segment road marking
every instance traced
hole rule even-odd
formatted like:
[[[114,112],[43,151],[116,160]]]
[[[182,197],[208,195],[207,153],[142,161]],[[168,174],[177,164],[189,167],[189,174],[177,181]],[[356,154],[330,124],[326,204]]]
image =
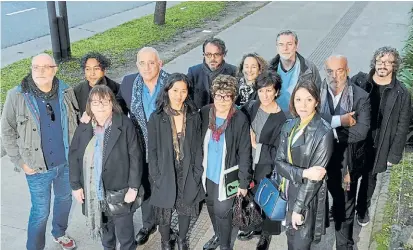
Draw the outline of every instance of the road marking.
[[[25,12],[37,9],[35,8],[29,8],[31,9],[26,9],[10,13],[9,13],[5,15],[9,16]]]

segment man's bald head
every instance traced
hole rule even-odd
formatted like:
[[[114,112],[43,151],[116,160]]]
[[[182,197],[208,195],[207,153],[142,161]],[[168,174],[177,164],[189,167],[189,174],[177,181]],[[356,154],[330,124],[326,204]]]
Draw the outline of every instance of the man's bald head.
[[[139,72],[141,75],[145,83],[156,81],[159,75],[162,66],[162,62],[159,57],[159,54],[157,50],[151,47],[145,47],[141,49],[140,49],[138,53],[137,54],[137,60],[136,64]]]
[[[327,76],[327,82],[332,90],[336,92],[337,93],[341,91],[344,87],[346,85],[349,72],[348,62],[347,57],[346,57],[342,55],[331,55],[326,59],[325,64],[325,69]]]
[[[43,53],[37,55],[32,58],[32,65],[38,65],[40,63],[44,65],[44,64],[53,65],[51,66],[56,66],[56,63],[53,57],[52,58],[49,54]]]

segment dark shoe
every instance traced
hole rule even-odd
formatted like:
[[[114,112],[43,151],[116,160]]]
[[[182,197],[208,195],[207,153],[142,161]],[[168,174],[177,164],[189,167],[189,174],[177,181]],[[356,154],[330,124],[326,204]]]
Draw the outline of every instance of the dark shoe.
[[[189,244],[187,240],[186,239],[182,239],[178,237],[177,236],[177,240],[178,250],[189,250]]]
[[[218,236],[214,235],[203,247],[204,250],[213,250],[215,249],[220,245]]]
[[[365,215],[357,213],[357,223],[362,227],[367,226],[369,223],[370,221],[369,212],[368,210],[363,214]]]
[[[145,244],[148,240],[150,235],[156,232],[156,227],[151,227],[153,228],[149,229],[142,227],[138,233],[135,238],[138,246],[141,245]]]
[[[256,250],[268,250],[270,245],[271,239],[272,237],[269,235],[261,235],[260,238],[259,242],[258,242]]]
[[[161,249],[164,250],[172,250],[171,243],[170,241],[161,241]]]
[[[253,238],[253,236],[256,236],[261,235],[261,231],[239,231],[237,237],[240,241],[247,241]]]

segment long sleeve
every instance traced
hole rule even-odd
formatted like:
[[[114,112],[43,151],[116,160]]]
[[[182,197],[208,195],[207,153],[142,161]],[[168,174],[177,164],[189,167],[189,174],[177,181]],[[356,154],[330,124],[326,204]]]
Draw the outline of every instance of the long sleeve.
[[[245,120],[245,121],[241,128],[240,134],[236,135],[240,137],[240,141],[238,150],[239,158],[239,172],[240,188],[243,189],[247,189],[252,175],[252,170],[251,147],[250,133],[248,120]]]
[[[354,143],[365,140],[368,132],[370,128],[370,116],[371,118],[370,110],[371,108],[369,98],[367,95],[366,97],[360,98],[358,106],[356,110],[356,124],[353,126],[348,128],[346,127],[340,127],[336,128],[338,139],[341,143]]]
[[[303,211],[308,205],[317,193],[321,185],[323,180],[321,181],[313,181],[305,179],[303,184],[301,185],[296,199],[294,204],[293,211],[301,215]],[[309,167],[318,166],[326,168],[332,154],[333,150],[333,134],[331,130],[325,134],[320,142],[317,146],[315,150]]]
[[[197,115],[196,120],[198,122],[194,123],[196,124],[195,132],[196,131],[195,135],[196,139],[194,140],[195,142],[195,163],[193,167],[193,172],[195,181],[199,184],[201,181],[202,176],[204,169],[202,165],[203,156],[203,152],[202,143],[203,143],[201,129],[201,120],[199,115]]]
[[[82,130],[82,126],[78,126],[73,137],[69,150],[69,179],[70,185],[72,190],[77,190],[81,188],[83,188],[80,179],[83,166],[83,163],[80,158],[79,155],[80,153],[83,157],[84,152],[79,152],[79,139],[81,135],[80,131]]]
[[[148,138],[150,138],[150,140],[148,140],[148,154],[149,170],[149,174],[152,180],[155,184],[156,186],[156,182],[160,174],[159,173],[158,163],[157,158],[157,146],[158,140],[157,135],[158,133],[155,119],[156,115],[151,115],[148,124]]]
[[[397,128],[393,141],[392,141],[387,161],[393,164],[398,164],[402,158],[403,151],[405,144],[411,117],[411,99],[410,94],[406,91],[403,102],[401,106],[401,111],[399,116]]]
[[[1,131],[2,143],[4,148],[12,163],[15,165],[16,169],[20,169],[24,163],[19,151],[19,148],[17,142],[19,136],[17,130],[17,120],[15,110],[16,105],[13,102],[13,98],[15,94],[14,90],[10,90],[7,95],[3,110],[3,113],[1,119]],[[28,120],[20,122],[29,122]]]
[[[139,188],[141,184],[142,175],[143,169],[143,160],[144,154],[141,144],[137,135],[136,130],[134,126],[131,121],[128,131],[128,143],[129,165],[130,166],[129,173],[129,177],[128,184],[130,188]]]
[[[277,174],[278,174],[291,181],[298,183],[302,183],[303,181],[303,170],[305,170],[301,168],[288,163],[287,157],[288,137],[285,126],[288,124],[285,124],[280,135],[280,143],[277,150],[275,161],[275,167]]]
[[[122,109],[123,113],[128,116],[129,110],[125,101],[122,94],[122,89],[123,88],[119,87],[119,90],[117,94],[116,95],[116,100]]]

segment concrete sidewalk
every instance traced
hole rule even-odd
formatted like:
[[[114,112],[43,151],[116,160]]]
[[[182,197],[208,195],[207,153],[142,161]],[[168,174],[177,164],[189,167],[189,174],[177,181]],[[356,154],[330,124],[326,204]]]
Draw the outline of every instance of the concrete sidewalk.
[[[323,77],[322,62],[330,53],[338,53],[348,56],[351,75],[355,74],[359,71],[367,71],[369,67],[369,61],[375,49],[385,45],[389,45],[401,49],[406,38],[409,19],[408,12],[413,4],[409,2],[272,2],[256,12],[218,34],[226,43],[229,51],[226,60],[230,63],[237,65],[246,52],[256,52],[262,55],[269,61],[276,53],[275,46],[276,34],[283,29],[291,29],[297,31],[299,38],[299,51],[303,56],[308,57],[316,63]],[[13,168],[7,156],[1,159],[2,168],[1,175],[1,249],[24,249],[30,205],[30,198],[26,182],[23,174],[13,172]],[[92,242],[87,235],[84,218],[82,214],[80,205],[74,203],[72,211],[68,233],[76,239],[80,250],[88,250],[103,249],[98,242]],[[203,244],[214,234],[206,212],[204,208],[191,233],[191,243],[192,249],[202,249]],[[169,72],[187,72],[187,68],[202,61],[202,48],[199,46],[167,64],[164,68]],[[357,249],[368,250],[371,233],[371,225],[361,229],[356,225],[354,232]],[[335,249],[334,231],[331,226],[321,242],[313,249]],[[270,249],[275,250],[287,250],[285,234],[273,238]],[[245,242],[235,241],[234,250],[254,249],[258,239]],[[141,249],[155,250],[160,248],[158,233]],[[51,241],[50,222],[47,231],[47,249],[59,249]],[[140,210],[135,215],[135,228],[140,229]],[[372,207],[371,216],[375,215],[375,207],[378,190],[375,195]],[[234,229],[233,234],[236,235],[238,229]]]

